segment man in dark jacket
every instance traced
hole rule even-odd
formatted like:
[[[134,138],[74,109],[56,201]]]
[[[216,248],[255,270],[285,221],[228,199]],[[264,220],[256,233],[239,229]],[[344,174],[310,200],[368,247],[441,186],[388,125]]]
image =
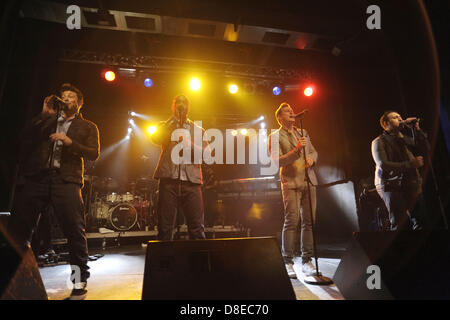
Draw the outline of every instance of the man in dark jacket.
[[[406,125],[415,125],[415,130],[420,130],[418,122],[416,118],[409,118],[405,120],[395,111],[386,111],[382,116],[380,120],[380,124],[384,130],[382,134],[372,141],[372,155],[376,165],[375,174],[375,185],[380,196],[383,200],[389,213],[391,225],[391,230],[396,230],[405,229],[409,219],[414,230],[423,228],[417,216],[414,216],[412,210],[418,197],[422,190],[422,179],[417,169],[424,165],[423,157],[414,155],[412,151],[419,148],[422,141],[415,141],[401,132],[402,128]],[[423,138],[424,134],[419,136]]]
[[[20,243],[27,245],[31,239],[33,232],[36,227],[41,212],[45,212],[48,206],[52,206],[56,217],[68,242],[72,272],[72,281],[74,285],[70,299],[83,299],[87,292],[87,280],[89,276],[87,241],[85,228],[84,205],[81,193],[83,185],[84,159],[95,160],[99,157],[99,136],[97,126],[93,123],[84,119],[79,112],[83,104],[83,96],[80,90],[70,84],[63,84],[60,90],[61,97],[51,96],[45,98],[42,111],[39,115],[33,118],[25,133],[20,166],[20,176],[24,183],[11,218],[10,229],[15,235]]]

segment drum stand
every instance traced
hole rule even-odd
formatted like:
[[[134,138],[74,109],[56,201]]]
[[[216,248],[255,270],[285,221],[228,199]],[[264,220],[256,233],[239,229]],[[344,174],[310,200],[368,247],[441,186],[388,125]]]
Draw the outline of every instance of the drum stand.
[[[308,168],[305,167],[305,172],[307,183],[308,197],[310,212],[310,216],[312,227],[313,250],[314,254],[316,269],[315,275],[308,276],[304,278],[304,282],[309,284],[320,285],[329,285],[333,283],[331,279],[322,275],[319,271],[319,268],[317,252],[315,237],[315,226],[313,212],[311,194],[311,183],[310,179],[308,175]],[[303,157],[305,166],[307,162],[306,153],[306,146],[302,148],[303,153]],[[302,120],[300,117],[300,128],[301,136],[304,137],[303,131]]]

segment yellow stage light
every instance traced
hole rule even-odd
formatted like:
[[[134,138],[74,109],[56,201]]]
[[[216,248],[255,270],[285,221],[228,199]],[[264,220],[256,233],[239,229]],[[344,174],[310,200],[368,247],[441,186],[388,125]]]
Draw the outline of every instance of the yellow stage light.
[[[242,135],[247,135],[248,133],[247,129],[241,129],[241,131],[240,131]]]
[[[157,131],[157,127],[154,125],[150,125],[152,126],[149,126],[147,130],[150,135],[152,135]]]
[[[193,91],[197,91],[200,90],[201,86],[201,81],[197,78],[192,78],[190,81],[190,87]]]
[[[233,136],[236,136],[238,132],[236,131],[238,130],[233,129],[231,133]]]
[[[232,94],[234,94],[238,92],[238,86],[235,84],[231,84],[229,87],[229,92]]]

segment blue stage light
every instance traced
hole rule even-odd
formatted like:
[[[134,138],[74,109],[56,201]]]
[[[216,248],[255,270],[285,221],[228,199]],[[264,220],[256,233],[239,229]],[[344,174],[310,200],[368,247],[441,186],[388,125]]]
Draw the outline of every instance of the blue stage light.
[[[275,86],[274,88],[273,86],[272,92],[273,90],[273,94],[277,96],[281,94],[281,88],[277,86]]]
[[[147,77],[144,81],[144,83],[145,87],[149,87],[148,88],[153,86],[153,82],[152,79],[148,78]]]

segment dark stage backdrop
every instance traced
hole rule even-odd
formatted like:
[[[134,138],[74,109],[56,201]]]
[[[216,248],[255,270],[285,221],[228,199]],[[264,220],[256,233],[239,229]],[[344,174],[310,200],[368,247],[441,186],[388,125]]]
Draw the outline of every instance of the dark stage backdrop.
[[[244,123],[263,115],[269,129],[278,127],[273,113],[281,102],[288,101],[297,112],[306,108],[310,110],[303,122],[319,154],[319,159],[316,169],[321,186],[318,190],[318,234],[323,239],[348,239],[353,231],[358,231],[355,188],[362,179],[373,179],[374,164],[370,152],[370,143],[381,131],[377,120],[385,109],[396,109],[404,116],[418,116],[424,119],[423,128],[430,133],[431,142],[439,147],[439,127],[437,110],[439,91],[436,57],[427,22],[420,6],[414,2],[406,6],[378,4],[383,8],[383,30],[363,34],[379,44],[379,50],[372,52],[343,46],[341,56],[322,53],[305,54],[302,63],[315,73],[316,94],[311,98],[305,98],[300,91],[290,91],[279,97],[257,94],[232,96],[225,92],[225,79],[216,75],[203,74],[203,90],[194,94],[186,90],[186,76],[178,74],[154,74],[155,87],[148,89],[139,82],[128,79],[119,79],[112,83],[106,83],[100,75],[105,66],[60,61],[61,48],[91,49],[96,42],[106,52],[132,54],[152,54],[139,45],[139,35],[120,32],[89,30],[69,32],[65,26],[25,19],[19,20],[1,103],[2,133],[2,173],[1,210],[7,210],[13,185],[16,166],[20,152],[20,136],[26,122],[41,110],[44,97],[56,92],[62,82],[72,82],[85,94],[85,104],[81,111],[85,118],[96,123],[99,127],[102,156],[95,164],[88,163],[88,174],[116,179],[123,186],[141,176],[151,176],[157,163],[160,149],[136,136],[111,153],[105,151],[125,137],[128,126],[128,110],[151,116],[150,122],[165,120],[170,116],[170,104],[175,95],[185,93],[191,100],[191,120],[202,120],[204,128],[236,129],[235,122]],[[218,179],[259,177],[259,166],[214,165],[214,170]],[[281,207],[263,206],[268,213],[261,216],[268,218],[258,223],[268,236],[280,230]],[[201,46],[194,48],[185,46],[187,58],[207,59],[209,54],[219,54]],[[436,155],[437,163],[448,162],[447,153]],[[149,123],[137,119],[136,124],[144,130]],[[448,167],[438,167],[448,175]],[[394,21],[400,18],[404,22],[400,25]],[[149,157],[148,161],[142,160],[142,155]],[[431,206],[436,202],[430,199]]]

